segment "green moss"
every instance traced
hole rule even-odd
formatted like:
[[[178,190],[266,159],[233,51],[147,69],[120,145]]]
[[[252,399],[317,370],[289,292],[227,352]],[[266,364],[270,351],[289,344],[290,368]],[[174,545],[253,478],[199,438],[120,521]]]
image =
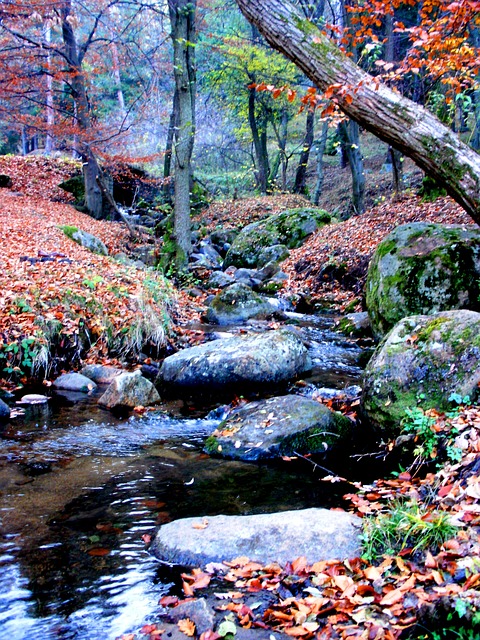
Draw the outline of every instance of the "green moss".
[[[419,332],[417,338],[418,342],[424,342],[428,340],[433,332],[439,329],[445,324],[449,322],[448,318],[444,317],[437,317],[428,322],[426,326]]]
[[[376,255],[379,259],[383,257],[390,253],[394,253],[396,251],[397,245],[396,241],[387,239],[379,244],[376,251]]]
[[[77,231],[78,233],[78,228],[74,226],[67,225],[63,225],[58,227],[60,229],[64,232],[67,237],[73,240],[73,236]]]
[[[366,285],[366,302],[376,336],[384,334],[399,320],[407,315],[426,314],[447,309],[464,308],[480,310],[480,291],[477,267],[480,253],[480,239],[475,237],[475,230],[466,231],[461,228],[448,228],[432,224],[412,224],[394,231],[378,248],[370,265]],[[394,256],[394,247],[398,248],[398,254]]]
[[[220,447],[218,439],[214,436],[209,436],[206,440],[204,449],[206,453],[211,454],[209,455],[215,454],[219,452],[219,447]]]

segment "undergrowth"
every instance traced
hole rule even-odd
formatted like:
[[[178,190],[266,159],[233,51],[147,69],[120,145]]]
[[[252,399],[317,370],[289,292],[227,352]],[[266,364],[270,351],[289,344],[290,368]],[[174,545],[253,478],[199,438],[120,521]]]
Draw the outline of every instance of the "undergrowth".
[[[447,513],[430,510],[413,500],[406,501],[396,500],[382,512],[373,517],[365,518],[362,538],[363,550],[363,555],[367,560],[372,561],[383,555],[396,555],[408,549],[412,553],[437,549],[447,540],[455,535],[457,527],[451,523]]]

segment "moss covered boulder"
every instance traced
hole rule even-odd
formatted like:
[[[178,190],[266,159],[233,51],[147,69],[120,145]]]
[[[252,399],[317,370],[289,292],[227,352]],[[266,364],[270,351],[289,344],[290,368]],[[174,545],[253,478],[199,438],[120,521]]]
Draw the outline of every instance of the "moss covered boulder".
[[[311,368],[311,363],[306,347],[293,333],[285,330],[277,330],[259,334],[227,338],[188,348],[166,358],[162,364],[157,382],[160,386],[169,388],[174,392],[184,393],[189,392],[193,395],[210,391],[215,392],[223,391],[233,396],[244,388],[256,389],[284,384]]]
[[[380,339],[401,319],[414,314],[430,314],[445,310],[466,308],[480,312],[480,230],[477,226],[443,225],[421,222],[399,226],[379,244],[370,264],[366,284],[366,303],[374,335]]]
[[[64,225],[60,227],[67,237],[92,252],[101,255],[108,256],[108,250],[105,244],[95,236],[83,230],[73,226]]]
[[[224,325],[229,325],[241,323],[251,318],[265,318],[276,314],[277,310],[270,302],[246,285],[241,283],[234,283],[226,288],[214,297],[207,310],[206,315],[207,321],[213,324]]]
[[[208,453],[232,459],[247,461],[253,461],[277,458],[285,455],[292,456],[296,453],[318,453],[327,454],[339,448],[352,433],[352,423],[340,413],[334,412],[315,400],[300,396],[288,395],[253,402],[234,410],[220,425],[216,431],[207,439],[205,448]]]
[[[331,216],[324,210],[313,208],[299,208],[285,211],[244,227],[234,240],[225,258],[224,268],[231,266],[252,268],[257,266],[263,249],[277,245],[284,245],[289,249],[300,247],[306,238],[319,228],[331,221]]]
[[[398,435],[401,430],[401,422],[405,415],[405,409],[420,405],[423,409],[436,408],[442,411],[451,407],[450,395],[477,397],[480,378],[480,313],[467,310],[452,310],[428,316],[412,316],[403,319],[393,328],[378,347],[367,366],[364,376],[361,411],[364,418],[388,437]]]

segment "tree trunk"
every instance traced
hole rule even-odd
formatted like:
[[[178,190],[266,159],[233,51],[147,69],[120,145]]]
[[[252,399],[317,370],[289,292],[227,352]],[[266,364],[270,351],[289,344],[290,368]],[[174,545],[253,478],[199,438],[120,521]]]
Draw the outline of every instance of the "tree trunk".
[[[333,86],[335,100],[343,111],[362,126],[413,159],[424,171],[443,185],[451,196],[469,213],[476,222],[480,224],[480,156],[465,144],[448,128],[424,108],[393,91],[362,70],[317,28],[303,17],[289,0],[237,0],[238,5],[248,20],[255,24],[272,46],[286,55],[323,91]]]
[[[266,194],[268,190],[268,179],[270,174],[268,153],[266,143],[267,139],[266,130],[266,123],[257,123],[257,119],[255,111],[256,101],[256,91],[255,87],[249,87],[248,118],[252,136],[254,148],[256,169],[255,174],[257,187],[262,194]]]
[[[304,141],[300,155],[299,162],[296,173],[295,181],[293,189],[293,193],[296,193],[306,195],[307,191],[306,177],[310,153],[314,138],[315,108],[309,108],[306,120],[306,128]]]
[[[400,194],[404,187],[403,170],[403,158],[401,152],[394,148],[389,145],[388,155],[392,165],[393,189],[395,199]]]
[[[178,115],[178,93],[175,88],[173,96],[172,109],[169,122],[165,151],[163,177],[163,194],[165,202],[172,204],[172,187],[170,177],[171,179],[173,144],[175,136],[175,132],[178,127],[177,119]]]
[[[365,177],[362,157],[359,145],[359,128],[357,123],[352,120],[340,122],[338,129],[341,137],[342,145],[345,150],[351,170],[352,180],[352,198],[353,214],[358,215],[363,213],[365,209]]]
[[[82,68],[82,58],[79,51],[72,25],[71,0],[66,0],[61,6],[62,33],[66,59],[69,66],[72,96],[76,106],[76,121],[79,132],[78,149],[83,162],[83,171],[85,186],[85,204],[92,217],[99,219],[103,217],[103,196],[98,183],[99,169],[97,161],[88,140],[88,135],[91,129],[91,119],[86,87],[85,77]]]
[[[191,167],[195,130],[195,102],[196,84],[195,61],[195,22],[196,0],[168,0],[173,46],[175,86],[178,94],[178,115],[176,131],[175,158],[175,192],[174,215],[174,232],[176,247],[176,266],[180,269],[187,264],[191,248],[190,193]]]
[[[53,95],[53,82],[51,58],[51,54],[48,50],[47,57],[47,65],[46,82],[47,86],[46,97],[46,112],[47,130],[45,140],[45,154],[49,155],[54,151],[55,144],[52,130],[55,122],[55,117]],[[45,40],[49,45],[51,42],[51,26],[48,21],[45,27]]]
[[[323,157],[325,152],[328,134],[329,121],[328,120],[323,123],[321,136],[319,140],[314,141],[313,146],[315,150],[316,158],[316,185],[313,200],[313,202],[317,207],[323,190],[324,174]]]

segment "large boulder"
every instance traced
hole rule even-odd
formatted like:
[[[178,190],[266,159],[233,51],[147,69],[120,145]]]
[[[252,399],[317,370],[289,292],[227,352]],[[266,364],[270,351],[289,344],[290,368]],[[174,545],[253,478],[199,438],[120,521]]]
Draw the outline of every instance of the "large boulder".
[[[232,393],[242,389],[275,386],[285,383],[310,369],[311,364],[306,347],[293,333],[283,330],[276,330],[260,334],[245,336],[237,336],[218,340],[186,349],[166,358],[162,364],[157,382],[179,390],[188,390],[193,393],[208,390],[215,391],[232,389]]]
[[[301,246],[305,239],[320,227],[331,222],[331,217],[327,212],[320,209],[308,208],[299,208],[285,211],[244,227],[236,237],[227,253],[224,263],[224,268],[233,265],[239,267],[256,267],[259,263],[259,257],[262,256],[262,261],[266,259],[262,251],[265,247],[271,247],[275,245],[284,245],[290,249]]]
[[[115,377],[102,396],[101,395],[97,403],[110,409],[117,407],[126,407],[133,408],[139,406],[148,406],[160,401],[160,397],[155,387],[151,382],[141,375],[140,369],[129,373],[123,373]]]
[[[284,564],[304,556],[310,564],[318,561],[358,557],[361,551],[360,546],[361,520],[357,516],[344,512],[315,508],[267,514],[240,516],[229,516],[221,515],[205,518],[184,518],[161,526],[149,550],[157,559],[167,562],[195,566],[203,566],[211,562],[229,561],[238,557],[245,557],[266,564],[273,562]]]
[[[376,350],[365,371],[361,404],[362,413],[372,425],[388,436],[399,435],[401,421],[405,414],[405,409],[416,407],[421,400],[421,408],[449,409],[449,399],[453,393],[463,397],[469,395],[473,401],[478,394],[480,378],[480,314],[469,310],[452,310],[429,316],[415,316],[404,318],[393,328]]]
[[[242,323],[251,318],[265,318],[276,314],[278,310],[267,300],[255,292],[247,285],[239,282],[229,286],[216,295],[208,307],[206,314],[206,318],[209,323],[221,325],[230,325]]]
[[[477,226],[443,225],[419,222],[399,226],[378,245],[369,267],[366,284],[366,303],[374,334],[378,338],[382,337],[402,318],[418,314],[429,314],[452,309],[470,309],[480,312],[480,230]]]
[[[290,456],[296,453],[328,453],[340,447],[352,432],[352,422],[340,413],[334,412],[315,400],[301,396],[289,395],[253,402],[236,409],[222,422],[214,433],[206,441],[206,452],[228,458],[249,461],[277,458],[285,455]]]

